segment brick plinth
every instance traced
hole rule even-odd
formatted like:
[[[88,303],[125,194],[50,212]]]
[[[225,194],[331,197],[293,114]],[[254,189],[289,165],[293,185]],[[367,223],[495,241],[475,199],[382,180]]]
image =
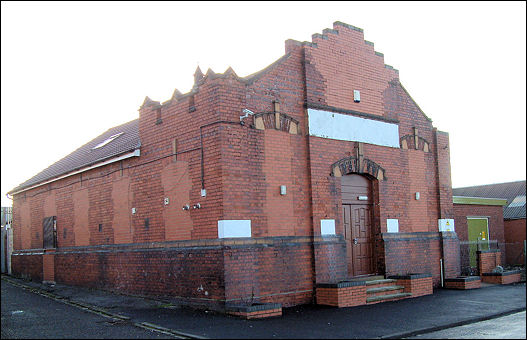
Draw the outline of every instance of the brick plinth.
[[[343,282],[332,284],[318,284],[316,290],[316,296],[317,304],[322,305],[326,305],[340,307],[351,307],[366,304],[366,285],[364,281],[359,281],[355,282]]]
[[[259,303],[279,303],[284,306],[312,303],[314,295],[312,265],[312,252],[311,237],[267,237],[266,238],[226,239],[187,241],[177,241],[149,244],[128,244],[107,246],[70,247],[55,250],[49,254],[43,250],[31,252],[16,252],[13,257],[13,275],[40,281],[47,281],[147,296],[169,296],[183,304],[199,306],[204,305],[221,311],[226,303],[242,303],[248,301]]]
[[[521,278],[521,272],[518,270],[514,271],[510,271],[501,273],[483,273],[481,277],[483,282],[487,283],[502,284],[509,284],[513,283],[520,282]]]
[[[248,306],[238,305],[226,305],[226,313],[232,315],[241,317],[247,319],[257,319],[273,317],[282,316],[282,305],[275,303],[268,303],[264,304],[256,304]]]
[[[397,279],[397,284],[405,287],[404,292],[411,293],[412,297],[416,297],[433,294],[433,289],[432,274],[410,274],[406,275],[401,275],[389,276],[390,279]]]
[[[481,287],[481,278],[478,276],[467,276],[469,277],[465,277],[449,278],[444,280],[444,287],[448,289],[458,289],[462,290],[471,289],[476,289]]]

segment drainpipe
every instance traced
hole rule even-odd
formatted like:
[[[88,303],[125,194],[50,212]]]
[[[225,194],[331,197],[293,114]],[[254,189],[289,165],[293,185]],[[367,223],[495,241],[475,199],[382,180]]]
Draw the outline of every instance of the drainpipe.
[[[444,287],[443,269],[443,260],[441,257],[440,262],[440,273],[441,283],[441,287]]]

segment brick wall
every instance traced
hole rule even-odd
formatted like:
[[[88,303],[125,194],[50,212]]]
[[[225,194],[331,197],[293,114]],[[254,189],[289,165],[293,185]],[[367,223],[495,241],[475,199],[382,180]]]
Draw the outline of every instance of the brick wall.
[[[460,290],[469,289],[476,289],[481,287],[481,280],[479,276],[469,276],[467,277],[461,277],[455,278],[445,279],[444,287],[450,289],[462,289]]]
[[[441,278],[440,279],[441,237],[439,233],[430,233],[417,233],[383,234],[383,239],[386,255],[385,253],[386,276],[412,274],[431,273],[434,287],[439,287]]]
[[[421,274],[417,275],[399,276],[391,276],[389,277],[397,279],[397,285],[400,285],[404,287],[404,292],[412,293],[412,297],[416,297],[433,294],[433,290],[432,277],[428,274]]]
[[[55,251],[54,249],[52,250],[46,250],[44,254],[42,257],[43,265],[42,263],[43,269],[43,281],[52,282],[56,281],[55,280],[54,270],[55,268],[54,261],[55,255]]]
[[[75,247],[60,248],[52,254],[26,255],[22,253],[13,255],[13,275],[37,280],[55,281],[67,284],[149,296],[164,296],[194,305],[210,305],[220,309],[225,303],[280,303],[284,306],[311,303],[313,299],[312,249],[308,238],[284,237],[235,240],[211,240],[167,242],[157,244]],[[51,260],[54,266],[48,268]]]
[[[96,288],[149,296],[167,296],[194,304],[216,303],[224,298],[224,268],[222,258],[222,249],[220,245],[194,247],[183,244],[174,247],[166,244],[153,248],[147,248],[138,246],[129,246],[124,248],[114,247],[94,247],[65,249],[57,251],[55,257],[55,280],[65,284]]]
[[[339,284],[335,284],[330,287],[321,286],[316,288],[316,303],[320,305],[326,305],[338,307],[350,307],[362,305],[366,303],[367,294],[366,292],[367,288],[364,284],[360,285],[354,285],[352,281]]]
[[[418,233],[437,232],[437,218],[446,218],[451,215],[452,207],[448,145],[448,135],[438,132],[399,82],[397,71],[384,65],[382,54],[376,53],[372,44],[365,42],[362,30],[337,22],[332,30],[325,30],[323,35],[314,35],[312,43],[299,43],[292,41],[286,42],[286,51],[294,51],[300,44],[305,50],[306,106],[329,111],[337,108],[346,112],[398,123],[400,137],[413,134],[416,128],[420,137],[417,149],[413,143],[406,150],[367,144],[363,145],[364,158],[374,162],[384,169],[385,178],[378,180],[373,178],[375,203],[372,230],[376,243],[375,261],[376,265],[375,271],[379,273],[397,273],[401,270],[420,267],[420,259],[412,256],[426,249],[429,271],[433,273],[435,283],[439,280],[440,243],[425,241],[424,246],[419,239],[402,246],[400,252],[393,243],[390,249],[387,244],[380,241],[386,231],[386,219],[398,219],[400,233]],[[332,176],[331,164],[347,157],[354,157],[357,146],[356,142],[340,141],[308,136],[314,233],[319,233],[320,219],[336,219],[336,234],[343,234],[340,192],[340,178]],[[361,103],[353,102],[353,90],[361,90]],[[360,75],[367,72],[372,76],[366,87]],[[398,265],[392,260],[399,256],[404,251],[404,264]],[[326,260],[315,255],[317,269]],[[420,192],[420,200],[415,199],[415,192]],[[430,147],[424,151],[424,140]],[[439,142],[442,148],[440,152],[436,146]],[[438,175],[438,169],[443,173]]]
[[[312,249],[308,238],[282,237],[278,238],[265,238],[258,243],[251,241],[226,247],[224,251],[225,283],[225,297],[227,302],[242,303],[255,302],[264,303],[280,303],[285,307],[293,305],[309,303],[313,301],[313,284]]]
[[[514,272],[505,272],[501,274],[497,274],[491,273],[493,274],[486,273],[489,275],[484,275],[481,277],[483,282],[495,284],[510,284],[518,282],[522,281],[521,280],[521,274],[518,270]]]
[[[347,278],[348,277],[346,261],[342,260],[346,258],[346,244],[340,234],[339,237],[320,237],[314,244],[314,255],[316,259],[315,266],[316,283],[336,283]]]
[[[398,77],[398,72],[390,68],[385,68],[383,55],[375,52],[373,45],[365,42],[363,31],[352,26],[335,23],[332,30],[326,30],[324,35],[313,35],[312,43],[305,46],[307,95],[307,101],[345,109],[355,110],[381,116],[384,114],[384,102],[383,93],[389,81]],[[361,90],[361,102],[356,104],[353,100],[353,90]]]
[[[461,268],[460,245],[459,240],[456,233],[452,232],[440,232],[441,238],[441,243],[443,259],[443,274],[444,278],[453,278],[459,276],[461,272]]]
[[[435,145],[431,145],[435,150],[436,157],[437,157],[436,164],[437,170],[436,170],[439,198],[438,196],[439,210],[439,218],[444,219],[451,219],[455,217],[453,202],[450,165],[450,150],[449,137],[448,133],[440,131],[434,128],[435,136]]]
[[[14,276],[37,281],[43,281],[43,257],[42,259],[43,251],[36,251],[35,254],[27,253],[21,252],[23,253],[14,252],[11,257],[12,275]]]

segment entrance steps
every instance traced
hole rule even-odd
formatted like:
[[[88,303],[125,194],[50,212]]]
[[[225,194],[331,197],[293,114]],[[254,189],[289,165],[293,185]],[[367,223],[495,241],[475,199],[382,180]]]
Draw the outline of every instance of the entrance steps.
[[[405,287],[400,285],[396,284],[397,280],[391,279],[378,279],[376,280],[371,280],[366,282],[367,289],[366,290],[367,296],[366,300],[366,304],[370,304],[396,300],[406,298],[411,296],[413,294],[404,292]]]
[[[387,278],[383,276],[372,276],[356,278],[332,284],[317,284],[317,304],[328,305],[340,307],[348,307],[392,301],[432,294],[432,277],[428,274],[407,274],[409,275],[395,276]]]

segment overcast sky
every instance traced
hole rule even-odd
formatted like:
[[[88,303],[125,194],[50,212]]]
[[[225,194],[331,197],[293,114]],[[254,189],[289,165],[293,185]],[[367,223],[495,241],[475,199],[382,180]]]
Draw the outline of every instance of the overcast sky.
[[[417,3],[413,2],[296,2],[258,3],[112,2],[96,3],[10,2],[2,1],[1,6],[1,185],[2,207],[13,203],[5,197],[7,192],[108,129],[138,117],[138,109],[146,96],[161,102],[169,100],[175,88],[186,94],[192,86],[194,72],[198,64],[205,73],[210,68],[220,74],[231,65],[239,76],[245,76],[264,68],[283,55],[285,39],[311,41],[311,35],[332,27],[333,22],[341,21],[364,29],[365,39],[374,42],[376,51],[384,53],[385,63],[399,70],[401,83],[437,128],[450,134],[452,183],[456,187],[526,180],[526,2]]]

